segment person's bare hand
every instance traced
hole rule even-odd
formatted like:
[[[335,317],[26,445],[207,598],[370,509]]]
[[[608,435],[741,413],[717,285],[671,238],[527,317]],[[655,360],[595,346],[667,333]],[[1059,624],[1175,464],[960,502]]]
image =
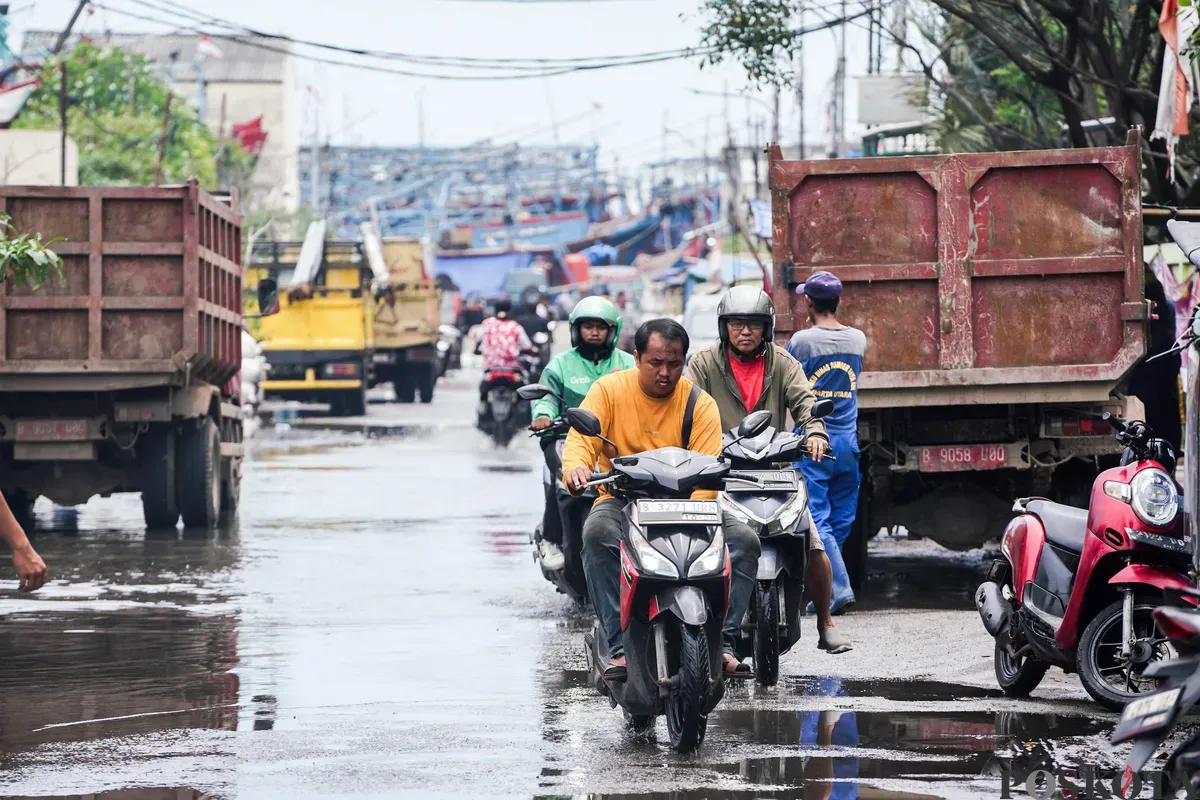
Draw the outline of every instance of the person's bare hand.
[[[584,489],[591,478],[592,471],[585,467],[576,467],[566,474],[564,483],[570,492],[574,494],[579,494]]]
[[[45,584],[47,577],[47,568],[45,562],[31,546],[27,545],[13,552],[13,562],[20,579],[19,591],[24,592],[34,592]]]
[[[808,439],[808,448],[809,454],[812,460],[818,462],[822,460],[828,451],[828,443],[825,439],[815,436]]]
[[[552,419],[548,417],[539,417],[534,419],[531,427],[535,430],[543,430],[551,426],[552,422]]]

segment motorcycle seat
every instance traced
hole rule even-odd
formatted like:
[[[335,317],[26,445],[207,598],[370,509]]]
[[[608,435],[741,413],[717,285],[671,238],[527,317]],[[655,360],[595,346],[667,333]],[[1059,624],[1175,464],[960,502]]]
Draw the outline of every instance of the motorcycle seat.
[[[1052,544],[1075,553],[1081,553],[1086,541],[1088,510],[1051,502],[1047,500],[1033,500],[1026,505],[1028,512],[1038,517],[1045,529],[1047,540]]]

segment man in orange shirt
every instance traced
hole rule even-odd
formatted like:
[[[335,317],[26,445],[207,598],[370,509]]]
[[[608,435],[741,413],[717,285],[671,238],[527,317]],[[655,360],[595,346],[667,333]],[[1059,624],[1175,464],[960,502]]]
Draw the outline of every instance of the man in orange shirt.
[[[721,419],[715,401],[682,375],[689,340],[684,327],[669,319],[654,319],[642,325],[635,336],[635,369],[604,376],[594,383],[579,407],[596,415],[605,434],[624,456],[672,445],[715,456],[722,452]],[[590,595],[607,642],[610,660],[602,675],[608,680],[624,680],[626,675],[619,607],[620,540],[623,532],[623,504],[600,485],[600,496],[585,522],[583,534],[583,562]],[[724,666],[728,677],[750,677],[749,667],[738,662],[733,649],[738,627],[746,612],[757,571],[760,548],[756,534],[731,515],[725,513],[722,526],[731,561],[732,580],[724,630]],[[602,471],[612,467],[602,441],[570,431],[562,456],[564,484],[574,494],[583,490],[598,462]],[[693,405],[692,424],[689,432],[683,431],[689,401]],[[693,499],[715,499],[716,492],[697,490]]]

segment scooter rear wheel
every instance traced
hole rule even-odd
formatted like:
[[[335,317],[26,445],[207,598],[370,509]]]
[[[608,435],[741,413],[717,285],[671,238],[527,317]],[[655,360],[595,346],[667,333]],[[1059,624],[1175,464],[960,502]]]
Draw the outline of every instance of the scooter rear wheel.
[[[998,638],[995,643],[994,662],[995,672],[998,684],[1006,696],[1018,698],[1027,697],[1040,683],[1049,668],[1049,664],[1039,661],[1030,654],[1022,656],[1019,660],[1014,658]]]
[[[691,752],[702,743],[706,730],[707,717],[705,712],[710,694],[710,654],[706,631],[702,626],[679,625],[679,666],[677,683],[666,703],[667,724],[671,747],[679,753]]]

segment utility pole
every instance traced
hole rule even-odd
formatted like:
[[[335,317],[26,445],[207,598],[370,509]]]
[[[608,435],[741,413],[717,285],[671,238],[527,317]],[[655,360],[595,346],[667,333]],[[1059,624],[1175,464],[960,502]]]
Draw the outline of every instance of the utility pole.
[[[83,10],[88,4],[89,0],[80,0],[75,9],[67,25],[59,35],[53,48],[51,53],[56,55],[62,50],[72,30]]]
[[[155,177],[155,185],[161,185],[169,127],[170,113],[171,104],[173,93],[168,91],[164,108],[163,120],[156,166]]]
[[[61,136],[60,149],[60,169],[61,177],[60,182],[62,186],[67,186],[67,151],[68,129],[68,107],[69,103],[68,90],[68,68],[65,59],[61,64],[61,86],[59,104]]]
[[[319,115],[320,109],[314,93],[313,118],[313,135],[310,146],[310,204],[314,213],[319,213],[320,206],[319,181]]]
[[[847,24],[843,21],[840,27],[841,38],[839,44],[839,52],[835,77],[834,97],[835,109],[833,123],[834,133],[833,156],[838,158],[841,154],[841,148],[845,135],[845,95]],[[847,5],[846,0],[841,0],[840,7],[840,18],[845,19],[847,15]]]
[[[777,83],[774,88],[773,103],[773,109],[772,142],[776,143],[780,143],[780,115],[781,93],[780,87]]]

